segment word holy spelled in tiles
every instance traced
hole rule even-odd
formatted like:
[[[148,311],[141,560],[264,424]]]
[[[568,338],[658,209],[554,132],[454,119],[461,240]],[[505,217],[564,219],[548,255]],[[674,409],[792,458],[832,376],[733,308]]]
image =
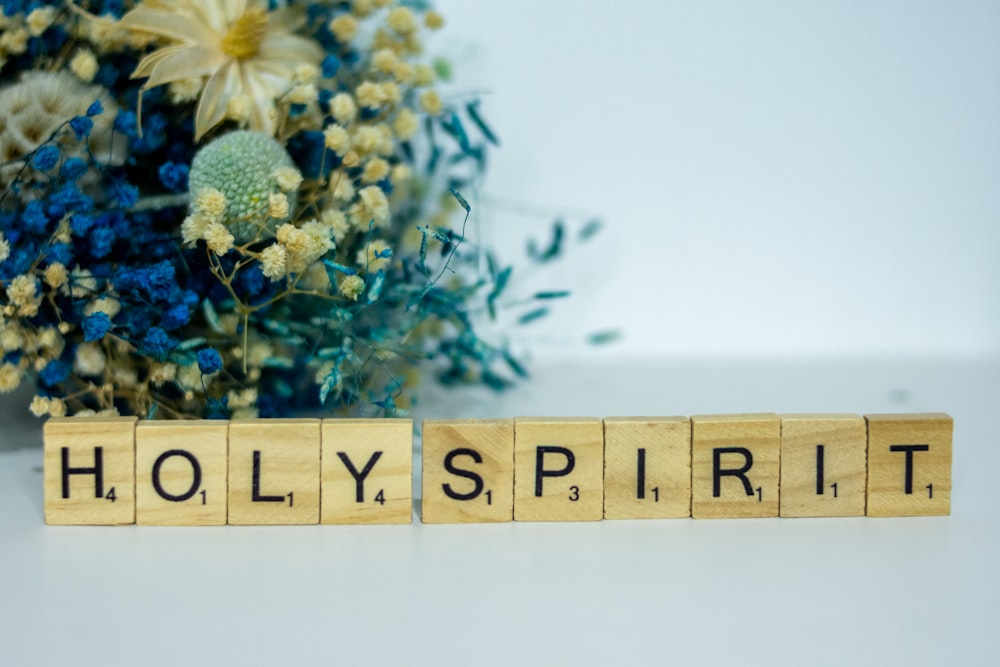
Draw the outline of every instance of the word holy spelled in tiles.
[[[581,521],[606,519],[948,515],[950,508],[953,419],[943,414],[859,415],[784,415],[760,414],[635,418],[527,418],[491,420],[428,420],[423,423],[422,520],[426,523],[533,521]],[[45,518],[51,524],[220,525],[410,523],[412,511],[412,421],[403,419],[317,419],[139,422],[134,418],[50,419],[45,426]]]

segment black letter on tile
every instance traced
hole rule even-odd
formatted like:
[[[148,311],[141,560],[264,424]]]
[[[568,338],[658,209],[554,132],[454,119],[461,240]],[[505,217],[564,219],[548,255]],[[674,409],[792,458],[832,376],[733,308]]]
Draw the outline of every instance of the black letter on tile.
[[[890,452],[905,452],[904,494],[912,494],[913,470],[913,453],[917,451],[929,451],[929,444],[910,444],[908,445],[894,445],[890,446]]]
[[[572,451],[567,448],[555,446],[539,446],[536,448],[535,487],[535,496],[540,498],[543,494],[543,477],[558,477],[565,476],[571,473],[575,466],[575,457]],[[559,470],[545,470],[544,465],[544,456],[549,453],[554,454],[562,454],[566,459],[566,463],[565,467]]]
[[[337,452],[338,456],[356,481],[356,503],[364,503],[364,481],[371,471],[376,463],[382,455],[382,451],[375,451],[360,473],[357,470],[345,452]]]
[[[193,497],[200,487],[202,475],[200,465],[196,457],[186,450],[172,449],[164,452],[155,460],[152,470],[152,480],[155,491],[164,499],[175,502],[183,502]],[[172,456],[180,456],[188,460],[192,467],[193,478],[191,487],[185,493],[177,495],[170,494],[163,489],[160,477],[162,464]]]
[[[69,447],[61,447],[62,481],[62,498],[66,499],[70,498],[69,476],[76,474],[90,474],[94,475],[95,481],[95,498],[104,498],[103,487],[103,447],[98,446],[94,448],[94,466],[90,468],[73,468],[69,466]]]
[[[824,445],[818,444],[816,447],[816,495],[824,495]]]
[[[253,450],[253,457],[252,497],[252,502],[284,502],[286,496],[282,495],[278,495],[264,496],[260,495],[260,480],[261,452],[258,450]]]
[[[474,487],[472,491],[467,493],[461,493],[454,491],[450,484],[442,484],[442,489],[447,496],[455,500],[466,501],[474,499],[482,493],[484,486],[484,482],[481,476],[474,472],[454,467],[454,458],[460,456],[469,456],[476,464],[483,462],[482,456],[475,450],[468,448],[460,448],[449,451],[445,458],[444,463],[445,470],[454,475],[472,480]]]
[[[645,482],[646,452],[645,448],[639,448],[637,451],[637,499],[645,499]]]
[[[721,477],[725,475],[739,477],[743,484],[747,496],[754,496],[754,490],[746,474],[753,465],[753,455],[748,449],[740,447],[713,448],[713,497],[721,497]],[[741,454],[744,458],[744,464],[742,468],[736,469],[721,469],[721,458],[722,454]]]

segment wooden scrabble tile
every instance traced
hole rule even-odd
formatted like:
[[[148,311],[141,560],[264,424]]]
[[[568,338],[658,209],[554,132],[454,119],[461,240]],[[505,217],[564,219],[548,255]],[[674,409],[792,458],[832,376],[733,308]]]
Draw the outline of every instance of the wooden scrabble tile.
[[[516,418],[515,423],[515,455],[514,518],[518,521],[596,521],[603,519],[603,424],[600,418]]]
[[[422,522],[429,523],[507,522],[513,519],[514,441],[514,422],[510,419],[488,420],[425,420],[423,424],[422,455]]]
[[[859,415],[845,414],[781,414],[781,455],[780,516],[786,517],[864,516],[865,512],[867,456],[867,437],[865,419]]]
[[[692,417],[692,517],[697,518],[732,518],[777,517],[779,510],[780,446],[780,419],[775,413],[760,414],[706,415]]]
[[[413,427],[411,419],[324,419],[322,426],[322,524],[407,524],[412,522],[412,447]]]
[[[47,524],[70,525],[108,525],[131,524],[135,522],[135,461],[134,432],[136,421],[135,417],[95,418],[51,418],[44,425],[44,457],[45,519]]]
[[[315,524],[319,522],[320,500],[320,419],[249,419],[230,421],[229,433],[228,523],[238,525],[270,525]]]
[[[872,517],[948,515],[950,510],[953,421],[950,416],[940,413],[920,414],[876,414],[866,415],[868,431],[868,464],[867,515]]]
[[[605,467],[604,472],[604,519],[632,519],[689,517],[691,502],[691,421],[685,417],[604,418]]]
[[[136,523],[140,525],[225,525],[227,521],[228,435],[228,422],[216,420],[147,421],[139,423],[136,428]]]

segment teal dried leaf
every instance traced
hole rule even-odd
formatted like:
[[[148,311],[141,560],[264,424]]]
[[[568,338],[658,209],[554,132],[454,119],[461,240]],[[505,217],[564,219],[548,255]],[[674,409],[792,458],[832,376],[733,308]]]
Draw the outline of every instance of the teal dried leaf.
[[[601,231],[603,227],[603,222],[598,219],[594,219],[587,222],[583,228],[578,233],[578,239],[581,241],[587,241]]]
[[[436,240],[444,244],[449,244],[453,241],[449,235],[450,231],[446,229],[444,233],[426,226],[417,226],[419,231],[426,236],[430,236]]]
[[[442,155],[442,151],[440,147],[435,144],[432,148],[428,161],[426,170],[428,174],[433,174],[436,172],[438,164]]]
[[[479,112],[480,100],[476,100],[466,105],[466,110],[470,118],[487,140],[494,145],[500,146],[499,140],[493,131],[485,122]]]
[[[292,369],[294,366],[294,360],[286,357],[266,357],[261,363],[261,367],[265,368],[282,369]]]
[[[618,341],[621,337],[621,332],[617,330],[611,330],[607,331],[597,332],[590,334],[587,338],[587,343],[594,345],[602,345],[612,343]]]
[[[330,394],[333,391],[339,386],[342,378],[340,371],[335,367],[324,379],[319,392],[320,404],[325,405]]]
[[[204,299],[202,302],[202,310],[206,321],[214,332],[220,334],[225,334],[218,315],[212,302],[208,299]]]
[[[484,384],[495,391],[502,391],[508,388],[511,384],[509,381],[487,370],[484,370],[481,375],[481,379]]]
[[[153,403],[153,404],[148,411],[145,418],[146,420],[150,420],[154,419],[157,413],[159,405],[158,403]]]
[[[522,378],[528,378],[529,374],[522,364],[505,348],[502,352],[503,358],[506,363],[516,375]]]
[[[419,252],[419,259],[416,267],[417,271],[424,275],[425,277],[430,275],[430,270],[426,264],[427,255],[428,235],[427,233],[422,231]],[[418,231],[420,228],[418,225]]]
[[[471,212],[471,208],[469,204],[465,198],[454,188],[450,188],[449,191],[455,198],[466,212],[467,214]]]
[[[371,304],[378,300],[381,294],[385,281],[385,273],[383,270],[379,270],[369,282],[367,290],[367,303]]]
[[[539,292],[534,295],[534,298],[540,300],[549,300],[565,298],[571,295],[571,291],[545,291],[543,292]]]
[[[344,275],[352,276],[357,274],[356,270],[327,259],[322,260],[326,267]]]
[[[539,254],[536,258],[539,263],[544,263],[552,260],[558,257],[562,251],[565,234],[565,228],[562,221],[557,220],[553,226],[553,237],[551,242],[546,250]]]
[[[291,328],[288,324],[271,319],[264,319],[261,325],[268,331],[283,336],[289,336],[292,332]]]
[[[467,134],[457,114],[453,112],[447,117],[440,121],[441,126],[449,136],[455,139],[463,153],[468,154],[472,154],[472,148]]]
[[[497,278],[497,260],[492,252],[487,251],[486,256],[487,266],[490,277],[491,280],[495,282]]]
[[[491,319],[495,319],[495,300],[500,297],[507,286],[514,267],[508,266],[499,273],[494,283],[493,288],[487,298],[487,306],[489,313]]]
[[[195,337],[181,342],[175,349],[174,351],[183,352],[204,346],[208,341],[206,337]]]
[[[531,311],[523,315],[519,318],[518,322],[523,325],[531,323],[545,316],[549,313],[549,308],[543,307]]]

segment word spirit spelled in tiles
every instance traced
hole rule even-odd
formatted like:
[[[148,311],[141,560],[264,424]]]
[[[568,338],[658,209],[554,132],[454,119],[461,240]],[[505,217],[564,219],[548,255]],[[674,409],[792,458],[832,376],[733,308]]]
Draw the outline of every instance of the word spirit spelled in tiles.
[[[605,519],[898,516],[950,514],[953,420],[946,414],[844,415],[762,413],[684,417],[532,418],[481,420],[427,420],[423,421],[421,517],[424,523],[490,523],[516,521],[593,521]],[[44,426],[45,519],[51,525],[183,525],[410,524],[413,505],[413,422],[405,419],[300,419],[146,422],[130,418],[51,418]]]

